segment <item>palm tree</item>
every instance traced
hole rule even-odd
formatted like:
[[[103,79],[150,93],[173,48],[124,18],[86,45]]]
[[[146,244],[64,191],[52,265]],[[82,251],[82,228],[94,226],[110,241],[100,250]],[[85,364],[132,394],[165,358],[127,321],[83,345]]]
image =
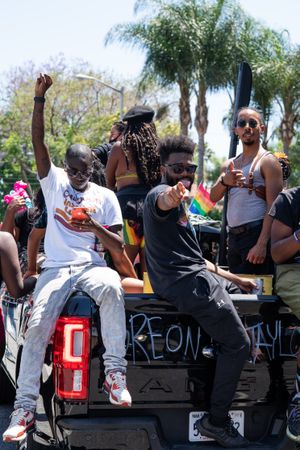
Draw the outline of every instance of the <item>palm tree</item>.
[[[268,40],[265,44],[264,51],[256,54],[252,64],[254,79],[254,87],[253,100],[261,109],[267,121],[276,108],[279,112],[280,120],[280,124],[278,128],[278,133],[283,144],[284,151],[288,154],[289,149],[296,132],[296,128],[300,121],[300,47],[291,45],[289,37],[282,33],[275,32],[271,30],[265,30],[265,36],[261,35],[262,40]],[[266,128],[264,141],[265,147],[268,143],[267,133]]]
[[[279,132],[283,145],[284,151],[288,154],[293,139],[296,135],[296,129],[300,122],[300,47],[288,49],[283,49],[282,57],[278,60],[276,65],[277,69],[277,76],[278,84],[277,86],[275,100],[279,108],[281,116],[281,120],[279,128]]]
[[[137,10],[142,7],[155,12],[139,22],[114,26],[107,36],[106,43],[117,40],[139,47],[146,52],[146,59],[143,71],[143,80],[155,79],[163,86],[178,86],[180,94],[179,106],[181,134],[187,134],[191,121],[190,100],[193,93],[196,97],[195,119],[194,123],[198,136],[198,179],[203,179],[203,170],[205,147],[205,136],[208,124],[207,92],[225,88],[236,89],[237,68],[242,61],[247,61],[252,68],[254,77],[253,100],[262,110],[267,125],[276,101],[281,111],[282,120],[279,131],[287,151],[295,132],[295,126],[299,117],[299,48],[291,49],[287,40],[277,33],[263,26],[259,22],[248,16],[234,0],[180,0],[176,1],[158,0],[139,0],[135,5]],[[267,126],[264,141],[267,145]]]
[[[279,134],[286,152],[287,152],[295,135],[297,123],[299,123],[300,95],[300,49],[291,45],[289,37],[286,33],[280,33],[263,26],[251,17],[244,17],[240,11],[235,10],[235,21],[238,34],[234,40],[229,46],[236,62],[244,60],[251,65],[253,76],[253,86],[252,101],[261,110],[266,125],[263,140],[263,146],[267,147],[269,141],[276,130],[268,136],[268,125],[270,118],[275,111],[279,110],[280,118]],[[228,75],[229,85],[235,89],[236,69],[235,64],[228,66]]]
[[[226,87],[228,84],[228,69],[233,63],[233,56],[231,52],[231,42],[236,39],[236,27],[235,18],[236,7],[234,3],[229,0],[218,0],[209,3],[204,1],[190,0],[186,0],[182,9],[177,12],[178,21],[182,29],[182,35],[188,36],[187,44],[190,50],[189,52],[192,56],[193,66],[193,87],[196,97],[196,103],[194,124],[198,135],[198,179],[202,181],[204,171],[205,135],[207,131],[208,123],[208,116],[207,95],[208,91],[216,91]]]
[[[163,87],[177,84],[180,94],[179,106],[180,120],[180,128],[181,134],[187,135],[189,126],[191,122],[190,102],[192,73],[191,56],[188,54],[184,39],[176,21],[172,13],[173,7],[166,4],[159,0],[151,0],[151,5],[159,8],[159,13],[153,17],[148,18],[136,23],[120,24],[114,26],[106,36],[106,44],[116,40],[124,42],[140,48],[146,52],[146,58],[143,70],[143,82],[154,79]],[[136,10],[141,3],[137,1]]]
[[[117,25],[107,34],[106,43],[118,40],[139,47],[146,52],[146,60],[143,71],[145,77],[154,78],[163,85],[171,86],[175,84],[179,87],[180,97],[179,105],[181,133],[186,135],[191,121],[190,104],[191,92],[195,93],[197,98],[194,124],[198,134],[198,178],[203,179],[203,167],[205,147],[204,137],[208,126],[208,109],[206,99],[208,90],[218,90],[228,84],[227,68],[232,59],[228,43],[234,41],[232,34],[236,35],[233,16],[236,7],[231,0],[218,0],[207,2],[203,0],[183,0],[176,2],[170,2],[159,0],[146,1],[143,6],[156,11],[155,16],[151,15],[139,22],[122,25]],[[138,1],[137,8],[141,6],[142,1]]]

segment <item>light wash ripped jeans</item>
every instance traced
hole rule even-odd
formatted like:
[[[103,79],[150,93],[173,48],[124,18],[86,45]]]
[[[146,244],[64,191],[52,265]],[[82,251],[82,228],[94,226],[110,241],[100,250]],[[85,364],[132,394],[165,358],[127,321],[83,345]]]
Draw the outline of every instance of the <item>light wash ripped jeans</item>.
[[[111,370],[119,370],[125,373],[127,363],[125,356],[126,351],[125,347],[126,329],[124,301],[120,278],[117,272],[107,267],[101,267],[93,264],[89,265],[73,265],[65,267],[44,269],[38,279],[33,296],[33,307],[32,314],[29,320],[21,360],[20,371],[17,382],[16,400],[14,405],[15,409],[22,407],[26,410],[34,411],[39,394],[40,386],[40,378],[46,350],[49,341],[55,330],[57,320],[69,296],[76,290],[83,290],[98,304],[101,323],[102,340],[106,350],[103,356],[106,373]]]

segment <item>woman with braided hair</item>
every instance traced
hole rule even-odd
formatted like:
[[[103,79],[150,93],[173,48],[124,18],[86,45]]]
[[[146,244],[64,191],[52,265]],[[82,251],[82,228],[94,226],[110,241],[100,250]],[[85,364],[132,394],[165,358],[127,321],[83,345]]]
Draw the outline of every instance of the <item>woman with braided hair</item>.
[[[146,106],[137,106],[130,109],[122,120],[127,123],[123,135],[121,142],[117,142],[111,150],[106,168],[106,177],[107,185],[110,189],[115,190],[122,210],[124,225],[124,239],[126,251],[133,264],[138,254],[140,258],[141,272],[145,271],[144,243],[143,222],[143,208],[144,200],[149,190],[160,182],[160,161],[157,149],[158,139],[153,121],[154,111],[150,108]]]

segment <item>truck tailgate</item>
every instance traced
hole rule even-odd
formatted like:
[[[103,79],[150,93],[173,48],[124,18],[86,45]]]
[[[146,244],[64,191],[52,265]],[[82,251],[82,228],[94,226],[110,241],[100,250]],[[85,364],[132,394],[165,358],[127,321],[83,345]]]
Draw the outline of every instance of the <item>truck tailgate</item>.
[[[98,328],[94,325],[89,404],[89,415],[98,420],[111,419],[113,423],[126,417],[131,424],[141,424],[145,418],[149,426],[147,433],[149,440],[152,432],[163,447],[150,447],[157,448],[187,449],[192,448],[220,448],[199,435],[194,426],[195,422],[208,407],[213,380],[217,347],[194,320],[189,315],[181,314],[168,302],[153,295],[126,295],[127,334],[127,356],[128,364],[127,383],[133,399],[133,406],[125,411],[108,404],[106,395],[102,392],[103,366],[98,357],[103,350]],[[232,413],[237,426],[254,444],[258,441],[266,448],[278,449],[290,444],[285,442],[285,412],[289,395],[293,388],[295,367],[296,338],[290,327],[298,323],[286,306],[279,303],[275,296],[231,296],[252,340],[252,353],[244,367],[232,406]]]

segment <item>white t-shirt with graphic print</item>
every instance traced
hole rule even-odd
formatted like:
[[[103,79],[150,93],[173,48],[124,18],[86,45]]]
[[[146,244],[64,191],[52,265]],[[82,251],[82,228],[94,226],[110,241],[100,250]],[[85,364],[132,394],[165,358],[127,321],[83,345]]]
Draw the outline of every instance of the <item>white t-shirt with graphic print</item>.
[[[90,182],[87,189],[83,192],[79,192],[72,187],[67,176],[58,168],[52,164],[47,176],[40,181],[46,204],[48,215],[48,219],[45,240],[44,244],[46,257],[43,267],[60,267],[73,264],[91,263],[106,267],[106,263],[102,256],[96,250],[94,233],[80,231],[73,228],[70,223],[72,207],[85,207],[93,218],[102,225],[112,226],[115,225],[122,225],[122,215],[119,203],[114,193],[110,190]]]

